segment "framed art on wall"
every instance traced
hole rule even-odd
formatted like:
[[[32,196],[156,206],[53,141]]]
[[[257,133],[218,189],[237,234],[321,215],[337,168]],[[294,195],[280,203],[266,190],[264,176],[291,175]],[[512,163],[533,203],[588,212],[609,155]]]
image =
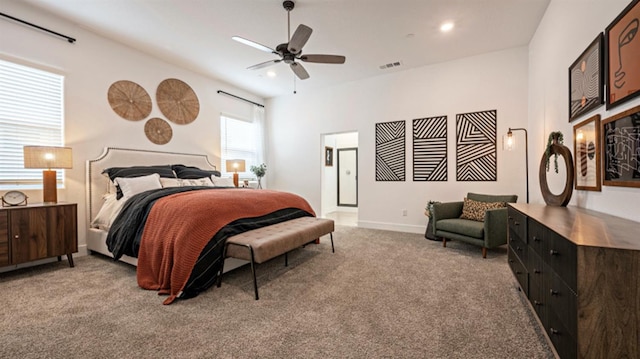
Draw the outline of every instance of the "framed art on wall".
[[[600,153],[600,115],[596,115],[578,124],[573,127],[574,136],[574,147],[575,189],[580,190],[601,191],[601,176]]]
[[[627,101],[640,95],[640,67],[637,65],[640,60],[640,37],[636,36],[640,27],[640,0],[633,0],[611,24],[605,29],[605,38],[607,50],[607,65],[606,108],[609,109]]]
[[[405,163],[406,155],[405,141],[406,139],[406,126],[405,121],[392,121],[394,122],[375,123],[375,175],[376,181],[405,181],[406,173]]]
[[[603,184],[611,186],[640,187],[640,105],[631,109],[606,119],[602,121],[602,139],[603,177]]]
[[[333,166],[333,148],[331,147],[325,146],[325,166]]]
[[[603,36],[601,32],[587,48],[569,68],[569,123],[586,112],[599,106],[604,102],[603,87]]]

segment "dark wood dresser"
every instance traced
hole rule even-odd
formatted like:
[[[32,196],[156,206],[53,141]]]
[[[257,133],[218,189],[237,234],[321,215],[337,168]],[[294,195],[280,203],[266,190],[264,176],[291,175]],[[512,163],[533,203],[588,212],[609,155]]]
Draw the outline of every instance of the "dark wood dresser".
[[[19,264],[31,261],[57,256],[60,261],[62,255],[66,255],[70,266],[74,266],[72,254],[78,251],[77,232],[77,205],[64,203],[52,204],[37,204],[15,207],[6,207],[0,208],[0,267]]]
[[[575,207],[556,207],[539,204],[517,204],[508,204],[509,245],[508,260],[511,269],[558,354],[562,358],[640,358],[640,223],[594,211]]]

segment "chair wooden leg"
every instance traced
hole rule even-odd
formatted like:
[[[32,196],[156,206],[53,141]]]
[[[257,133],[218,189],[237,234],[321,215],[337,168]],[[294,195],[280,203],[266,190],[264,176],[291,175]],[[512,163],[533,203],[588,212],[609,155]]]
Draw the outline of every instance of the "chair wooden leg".
[[[487,253],[487,249],[486,247],[482,247],[482,254],[483,258],[486,258]]]

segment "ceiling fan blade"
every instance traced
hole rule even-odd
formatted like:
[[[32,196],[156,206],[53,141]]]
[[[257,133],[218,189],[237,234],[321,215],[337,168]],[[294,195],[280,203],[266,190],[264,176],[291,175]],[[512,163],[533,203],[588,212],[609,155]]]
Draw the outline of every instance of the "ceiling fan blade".
[[[273,65],[282,61],[281,59],[277,59],[275,60],[271,60],[261,63],[249,67],[246,69],[255,70],[267,67]]]
[[[294,33],[289,42],[288,47],[288,51],[294,54],[300,53],[303,47],[308,40],[313,30],[309,27],[303,24],[300,24]]]
[[[306,62],[317,63],[337,64],[341,64],[345,63],[345,56],[337,55],[313,54],[305,55],[299,57],[299,59]]]
[[[302,80],[308,79],[309,75],[305,68],[300,64],[295,62],[290,64],[290,67],[297,77],[301,79]]]
[[[255,48],[259,50],[271,53],[277,54],[277,52],[273,49],[266,46],[250,40],[237,36],[233,36],[232,39],[239,42],[244,44]]]

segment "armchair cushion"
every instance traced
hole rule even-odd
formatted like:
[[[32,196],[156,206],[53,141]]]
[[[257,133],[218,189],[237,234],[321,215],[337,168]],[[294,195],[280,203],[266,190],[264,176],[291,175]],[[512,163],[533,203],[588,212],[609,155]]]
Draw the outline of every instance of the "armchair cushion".
[[[483,241],[484,235],[484,222],[473,221],[457,218],[454,219],[445,219],[438,222],[438,230],[447,232],[456,233],[466,236],[472,237]]]
[[[486,210],[499,208],[506,207],[506,202],[482,202],[473,200],[468,198],[464,198],[464,202],[462,212],[461,219],[467,219],[481,222],[485,220],[485,214]]]

